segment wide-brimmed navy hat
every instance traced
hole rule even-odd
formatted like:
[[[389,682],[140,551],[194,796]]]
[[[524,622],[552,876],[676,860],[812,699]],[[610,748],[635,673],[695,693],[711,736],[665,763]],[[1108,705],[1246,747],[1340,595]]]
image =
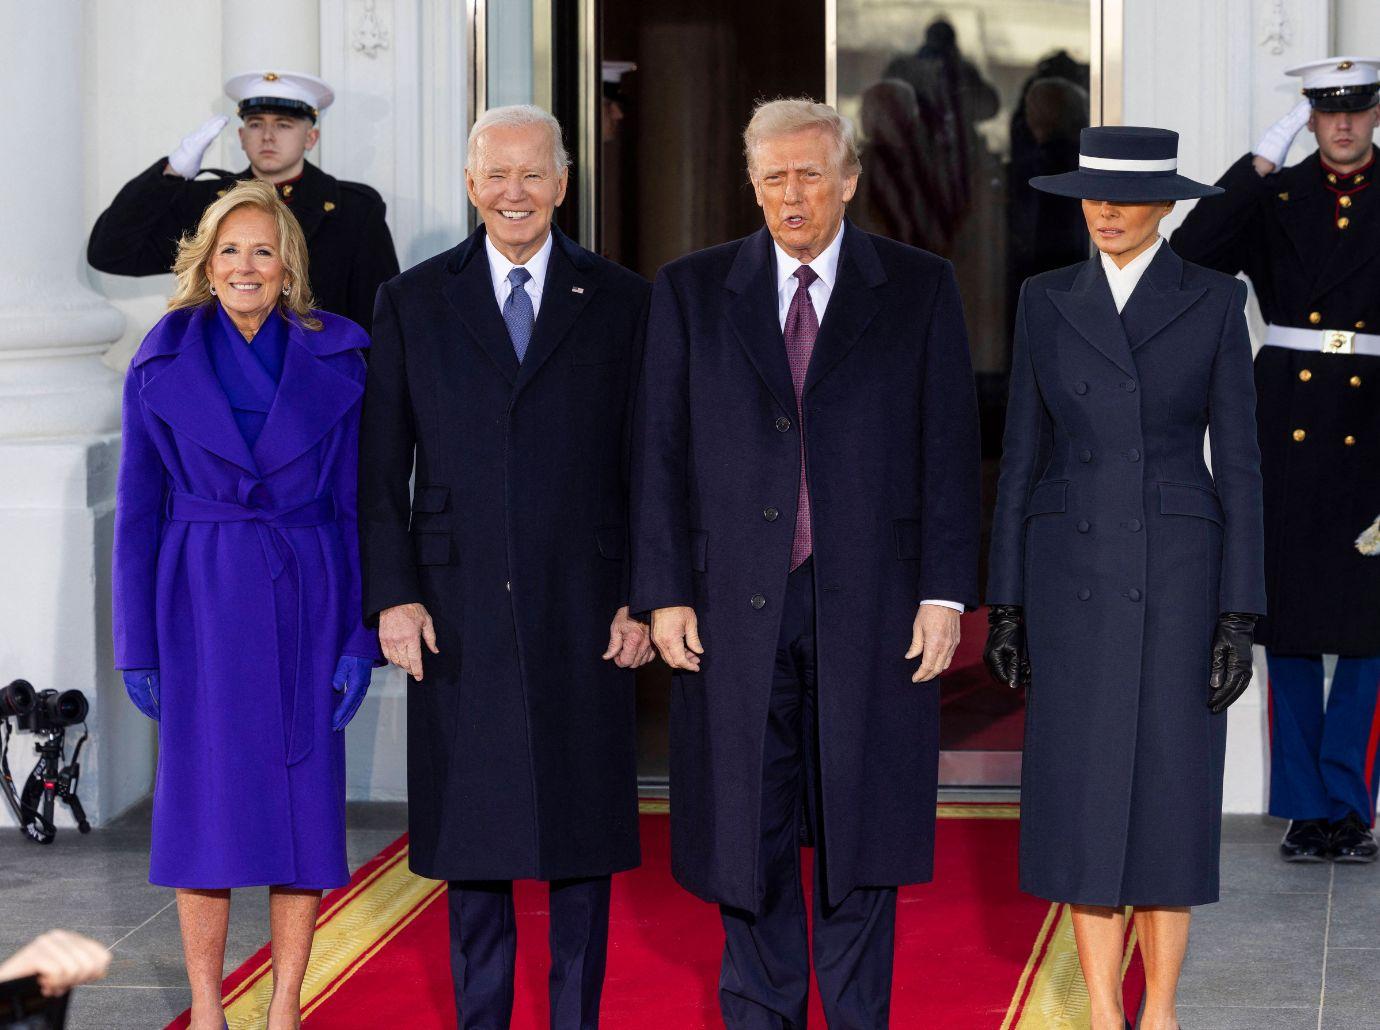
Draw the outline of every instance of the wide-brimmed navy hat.
[[[1079,170],[1061,174],[1033,177],[1028,183],[1036,189],[1061,196],[1126,203],[1139,203],[1199,198],[1224,192],[1220,187],[1199,183],[1177,173],[1178,134],[1174,131],[1151,127],[1127,126],[1098,126],[1080,130]]]

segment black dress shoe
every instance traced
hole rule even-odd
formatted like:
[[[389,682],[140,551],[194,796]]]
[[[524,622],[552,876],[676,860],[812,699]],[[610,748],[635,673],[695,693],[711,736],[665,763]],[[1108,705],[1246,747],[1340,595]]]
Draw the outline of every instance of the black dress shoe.
[[[1293,820],[1280,846],[1281,855],[1286,862],[1314,863],[1326,861],[1331,855],[1332,839],[1330,826],[1327,820],[1321,819]]]
[[[1367,863],[1374,862],[1380,849],[1371,830],[1361,818],[1352,813],[1343,820],[1331,825],[1331,843],[1332,855],[1335,861],[1349,863]]]

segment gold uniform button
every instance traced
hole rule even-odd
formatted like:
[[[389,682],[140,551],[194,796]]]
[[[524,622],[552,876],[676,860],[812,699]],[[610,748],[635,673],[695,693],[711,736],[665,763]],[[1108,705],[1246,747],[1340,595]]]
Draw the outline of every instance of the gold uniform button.
[[[324,210],[327,212],[331,212],[336,208],[336,204],[330,201],[326,201],[323,205]]]
[[[1354,184],[1360,184],[1365,181],[1365,177],[1363,174],[1359,174],[1354,177]]]
[[[1335,173],[1328,173],[1327,178],[1329,183],[1337,183],[1337,177]]]
[[[1351,435],[1347,435],[1344,439],[1344,444],[1347,446],[1354,446],[1356,442],[1356,438]]]
[[[1314,311],[1307,316],[1310,323],[1316,325],[1320,323],[1322,319],[1320,312]]]
[[[282,186],[282,192],[284,197],[291,197],[293,190],[293,186],[290,184]]]
[[[1344,216],[1336,220],[1337,228],[1345,230],[1349,225],[1349,218]]]
[[[1306,431],[1302,429],[1295,429],[1292,434],[1292,437],[1295,442],[1301,442],[1305,440],[1306,436]]]
[[[1339,198],[1339,203],[1342,208],[1349,208],[1352,204],[1352,197],[1344,195]]]
[[[1354,323],[1354,328],[1357,330],[1362,330],[1366,328],[1366,322],[1363,320],[1359,320]]]
[[[1298,376],[1299,380],[1303,382],[1309,382],[1313,376],[1311,370],[1305,368],[1299,371]]]
[[[228,188],[224,189],[221,189],[216,192],[217,197],[222,197],[228,192]]]
[[[1349,385],[1354,388],[1358,388],[1362,385],[1362,381],[1361,377],[1353,375],[1349,380]]]

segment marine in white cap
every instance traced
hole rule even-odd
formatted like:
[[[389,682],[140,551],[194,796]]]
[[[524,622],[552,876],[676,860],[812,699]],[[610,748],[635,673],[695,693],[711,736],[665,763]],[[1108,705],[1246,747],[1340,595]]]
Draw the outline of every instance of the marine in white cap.
[[[1270,814],[1292,820],[1281,846],[1282,858],[1292,862],[1372,862],[1378,853],[1372,829],[1380,770],[1380,558],[1362,542],[1380,511],[1380,196],[1373,187],[1375,165],[1374,133],[1380,121],[1380,57],[1339,56],[1301,64],[1286,73],[1301,80],[1302,100],[1217,182],[1226,193],[1200,201],[1171,240],[1184,259],[1250,277],[1268,330],[1256,358],[1257,415],[1264,481],[1268,615],[1256,630],[1269,664],[1271,765]],[[1318,149],[1291,167],[1284,164],[1294,139],[1307,126]],[[1330,693],[1325,695],[1323,655],[1338,655]]]
[[[195,227],[204,207],[237,180],[253,177],[272,183],[302,224],[309,245],[311,286],[320,308],[349,317],[369,330],[376,286],[397,273],[398,265],[381,197],[368,185],[335,179],[306,160],[320,137],[319,121],[335,98],[330,86],[319,77],[299,72],[264,70],[233,75],[224,87],[241,120],[237,135],[250,166],[237,174],[217,169],[205,170],[214,178],[201,178],[204,155],[230,120],[219,114],[182,139],[176,148],[126,185],[97,222],[88,245],[88,261],[101,272],[129,275],[160,274],[170,269],[179,236]]]

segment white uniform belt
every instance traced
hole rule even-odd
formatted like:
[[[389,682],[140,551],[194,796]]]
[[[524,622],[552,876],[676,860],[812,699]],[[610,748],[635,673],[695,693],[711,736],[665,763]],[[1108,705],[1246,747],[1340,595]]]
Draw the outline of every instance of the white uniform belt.
[[[1266,330],[1265,344],[1297,350],[1328,354],[1345,354],[1380,355],[1380,335],[1363,333],[1347,330],[1316,329],[1295,327],[1288,327],[1270,324]]]

